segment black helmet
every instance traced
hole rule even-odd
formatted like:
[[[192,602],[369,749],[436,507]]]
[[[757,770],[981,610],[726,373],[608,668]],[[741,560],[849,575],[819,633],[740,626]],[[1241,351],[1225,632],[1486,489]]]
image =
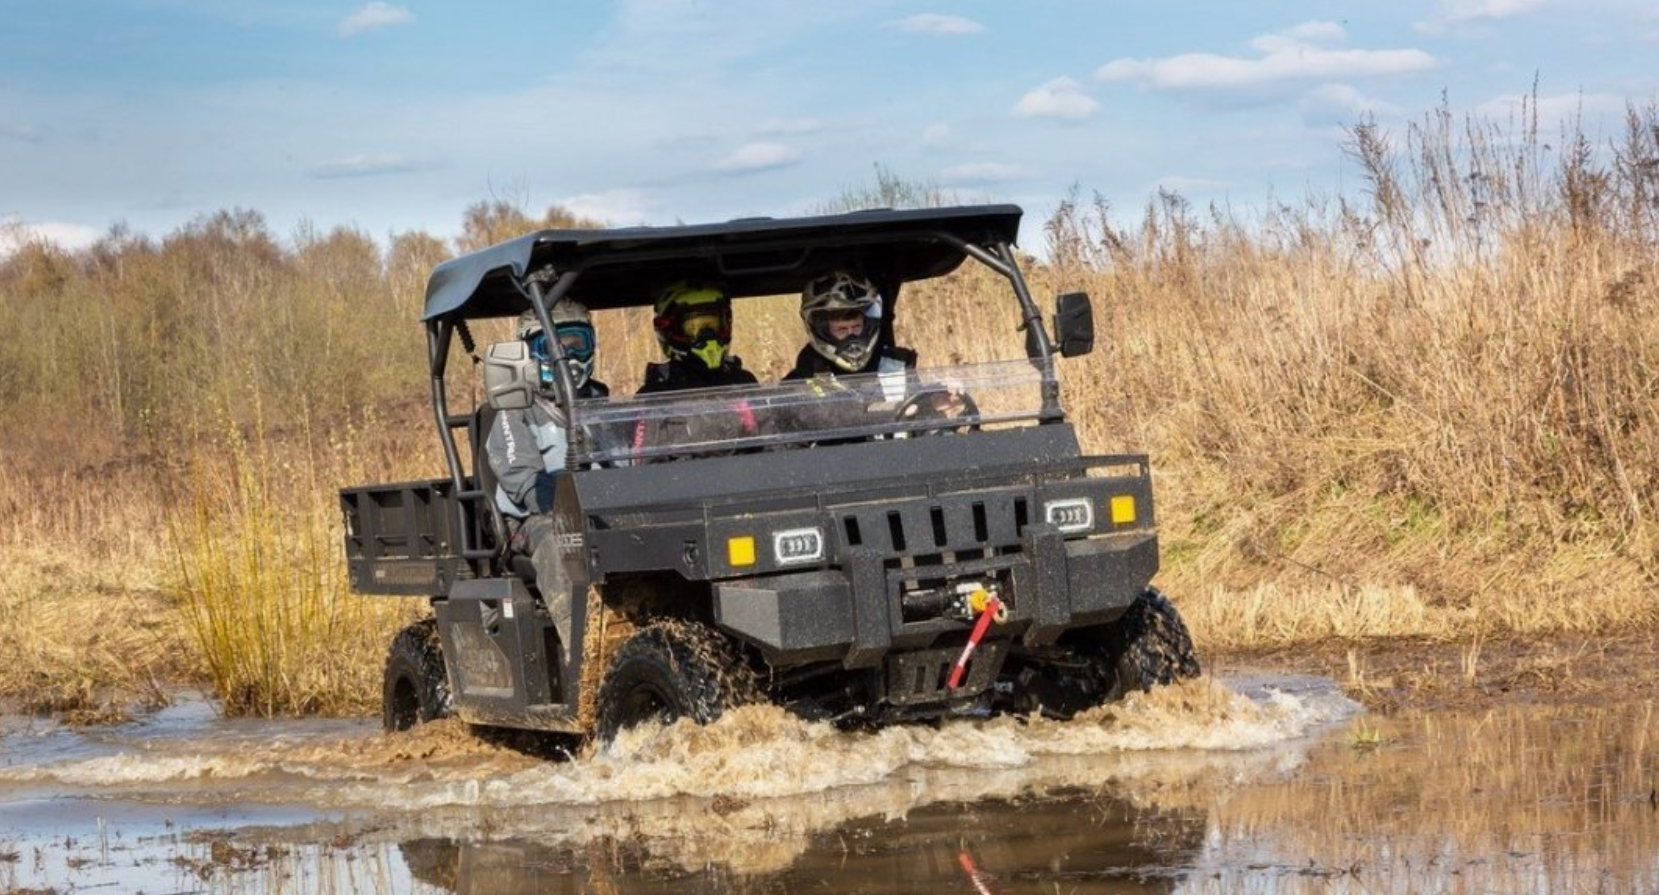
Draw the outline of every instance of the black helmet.
[[[654,330],[666,357],[672,361],[687,361],[692,359],[712,370],[721,369],[728,354],[732,330],[732,313],[730,300],[719,286],[703,283],[682,281],[669,286],[655,303]]]

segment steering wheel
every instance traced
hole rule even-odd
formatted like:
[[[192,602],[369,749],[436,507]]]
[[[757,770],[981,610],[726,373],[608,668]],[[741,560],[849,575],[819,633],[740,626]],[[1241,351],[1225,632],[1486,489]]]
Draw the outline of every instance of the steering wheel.
[[[946,419],[967,418],[978,419],[979,407],[970,394],[964,391],[952,391],[941,385],[931,385],[923,387],[903,400],[895,411],[894,419],[898,422],[911,422],[923,419]],[[979,431],[979,424],[975,422],[935,428],[912,430],[906,433],[910,437],[937,434],[943,432]],[[953,417],[943,412],[940,405],[947,404],[953,400],[961,403],[961,412]]]

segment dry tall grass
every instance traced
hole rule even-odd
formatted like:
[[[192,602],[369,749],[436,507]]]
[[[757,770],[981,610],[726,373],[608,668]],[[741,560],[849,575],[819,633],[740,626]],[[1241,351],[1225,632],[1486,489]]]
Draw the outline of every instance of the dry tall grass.
[[[227,713],[259,715],[362,712],[379,705],[380,663],[391,637],[424,606],[351,594],[343,577],[344,555],[332,483],[322,479],[314,455],[284,456],[270,446],[257,421],[250,438],[232,428],[192,458],[183,499],[172,504],[168,530],[181,616]],[[309,428],[298,433],[301,444],[310,444]]]
[[[1038,295],[1085,288],[1096,298],[1097,353],[1063,365],[1068,406],[1091,450],[1147,452],[1154,458],[1165,552],[1163,579],[1206,646],[1254,646],[1318,639],[1615,630],[1659,622],[1654,497],[1659,477],[1659,110],[1633,108],[1621,138],[1604,146],[1574,132],[1549,140],[1529,117],[1506,129],[1437,112],[1402,136],[1356,127],[1352,153],[1370,180],[1366,197],[1315,198],[1241,215],[1159,195],[1131,227],[1101,203],[1073,197],[1047,219],[1048,258],[1027,265]],[[167,594],[210,593],[215,605],[278,614],[337,599],[343,569],[318,552],[337,543],[331,492],[344,483],[432,476],[442,469],[425,396],[424,340],[416,324],[427,271],[453,249],[422,233],[396,235],[385,249],[357,231],[301,232],[284,244],[250,211],[211,215],[157,242],[116,229],[85,253],[32,246],[0,262],[0,372],[0,532],[10,611],[39,612],[129,590],[135,576]],[[897,307],[899,332],[930,364],[1005,358],[1021,351],[1001,285],[971,264],[950,278],[909,287]],[[785,297],[740,308],[736,349],[762,377],[787,370],[801,341],[792,302]],[[656,353],[640,311],[601,319],[601,375],[625,392]],[[539,227],[583,224],[557,208],[538,218],[496,201],[469,209],[459,251]],[[848,193],[847,203],[930,204],[950,197],[879,171],[875,190]],[[221,681],[239,680],[236,662],[277,677],[275,660],[247,641],[218,661]],[[52,651],[7,643],[47,677],[72,681],[81,672]],[[170,566],[156,548],[170,511],[191,559]],[[177,610],[210,633],[264,622],[188,614],[188,599]],[[30,692],[27,676],[0,673],[0,696]],[[477,394],[465,364],[454,364],[453,395]],[[211,650],[191,650],[198,674],[209,677]],[[373,675],[343,670],[358,697]],[[143,672],[110,670],[99,681],[142,680]],[[303,696],[250,705],[316,706]],[[272,648],[297,657],[310,648],[290,641]]]
[[[1273,629],[1292,631],[1383,584],[1411,597],[1353,634],[1596,631],[1654,622],[1659,613],[1654,496],[1659,480],[1659,113],[1631,112],[1624,139],[1603,154],[1571,134],[1553,154],[1526,119],[1513,134],[1476,121],[1457,131],[1443,110],[1395,142],[1367,125],[1354,131],[1353,152],[1371,180],[1371,202],[1313,201],[1244,222],[1214,210],[1203,220],[1174,196],[1160,197],[1135,229],[1114,229],[1104,207],[1064,206],[1049,223],[1053,283],[1086,283],[1094,294],[1103,346],[1070,381],[1069,396],[1091,444],[1150,448],[1159,469],[1167,562],[1178,594],[1278,588]],[[1208,643],[1243,643],[1232,595],[1185,607]],[[1416,602],[1427,606],[1427,623],[1413,622]]]

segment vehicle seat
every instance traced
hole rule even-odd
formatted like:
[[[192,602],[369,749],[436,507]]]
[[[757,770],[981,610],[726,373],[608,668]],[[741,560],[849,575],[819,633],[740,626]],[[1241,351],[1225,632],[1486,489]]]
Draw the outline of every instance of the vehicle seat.
[[[507,523],[505,515],[500,513],[495,502],[498,482],[494,469],[488,461],[486,442],[498,411],[486,402],[475,413],[472,427],[474,476],[483,495],[480,510],[486,522],[484,527],[499,555],[505,555],[511,573],[534,590],[535,578],[534,567],[527,555],[506,550],[509,534],[505,527]]]

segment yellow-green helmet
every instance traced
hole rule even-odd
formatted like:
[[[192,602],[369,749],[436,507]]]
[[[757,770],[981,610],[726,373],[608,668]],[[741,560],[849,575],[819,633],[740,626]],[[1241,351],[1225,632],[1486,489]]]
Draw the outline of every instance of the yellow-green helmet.
[[[655,304],[654,327],[657,339],[667,358],[672,361],[698,363],[712,370],[720,369],[726,361],[733,327],[730,300],[719,285],[690,281],[680,281],[666,288]]]

